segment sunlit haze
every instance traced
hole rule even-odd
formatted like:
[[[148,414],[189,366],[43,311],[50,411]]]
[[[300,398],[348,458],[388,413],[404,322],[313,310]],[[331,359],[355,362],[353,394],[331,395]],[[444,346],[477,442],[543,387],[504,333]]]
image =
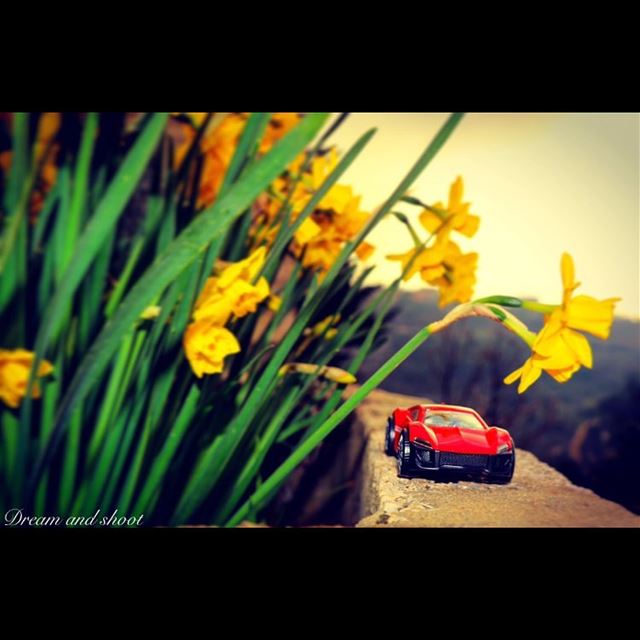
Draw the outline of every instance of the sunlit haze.
[[[414,185],[411,194],[429,203],[448,200],[449,186],[458,174],[465,178],[465,200],[472,203],[471,211],[481,216],[480,228],[474,239],[458,238],[463,250],[479,252],[478,280],[475,297],[502,294],[531,297],[550,303],[558,302],[561,292],[559,265],[562,252],[567,250],[575,260],[577,280],[583,283],[578,292],[600,298],[623,297],[616,310],[621,316],[640,317],[639,142],[639,114],[504,114],[468,113],[448,142]],[[333,138],[343,152],[368,128],[377,127],[377,134],[341,180],[363,195],[362,207],[372,212],[388,197],[445,120],[448,114],[374,113],[352,113]],[[386,261],[385,254],[406,252],[413,245],[405,227],[393,218],[387,218],[374,230],[369,239],[376,247],[372,282],[389,282],[399,274],[399,263]],[[426,286],[417,276],[404,287],[415,290]],[[417,226],[419,210],[406,204],[401,210],[414,216]]]

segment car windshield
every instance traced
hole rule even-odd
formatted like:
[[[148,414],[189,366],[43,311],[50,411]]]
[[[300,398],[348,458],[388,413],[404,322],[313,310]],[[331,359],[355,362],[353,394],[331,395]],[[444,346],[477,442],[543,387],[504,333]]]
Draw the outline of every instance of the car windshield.
[[[437,411],[439,412],[429,413],[425,416],[424,424],[429,426],[444,427],[459,427],[471,429],[484,429],[482,423],[474,416],[468,413],[449,411]]]

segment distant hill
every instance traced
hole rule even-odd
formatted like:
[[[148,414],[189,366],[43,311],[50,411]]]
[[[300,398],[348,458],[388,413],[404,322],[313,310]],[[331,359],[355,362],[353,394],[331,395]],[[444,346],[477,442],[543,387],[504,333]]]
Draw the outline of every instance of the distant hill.
[[[521,365],[529,355],[525,344],[496,323],[475,319],[466,319],[431,338],[383,383],[382,388],[394,392],[432,398],[437,401],[473,406],[491,423],[509,428],[518,445],[529,450],[570,476],[573,481],[589,486],[606,497],[620,501],[640,513],[640,478],[611,473],[611,467],[625,468],[627,456],[640,457],[640,429],[636,399],[640,376],[640,323],[617,317],[608,342],[588,337],[593,349],[594,365],[593,370],[581,369],[567,384],[559,384],[545,374],[523,395],[517,394],[517,384],[506,386],[501,379]],[[369,357],[359,377],[365,379],[423,326],[442,317],[447,310],[438,309],[436,292],[426,290],[418,292],[403,292],[397,296],[394,314],[384,344]],[[610,410],[601,408],[612,398],[625,398],[630,394],[630,402],[621,402],[635,411],[623,434],[610,421]],[[542,317],[532,312],[513,310],[534,332],[542,326]],[[629,452],[629,429],[639,436],[636,449]],[[626,489],[628,484],[635,482],[636,488],[630,497]],[[583,435],[597,423],[588,438]],[[606,476],[609,480],[602,487],[600,480]]]

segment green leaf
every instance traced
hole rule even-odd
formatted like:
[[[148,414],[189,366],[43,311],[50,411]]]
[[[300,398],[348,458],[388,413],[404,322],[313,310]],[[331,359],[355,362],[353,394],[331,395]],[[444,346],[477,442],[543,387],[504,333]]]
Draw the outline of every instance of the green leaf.
[[[74,294],[105,241],[113,237],[113,229],[138,183],[161,137],[168,117],[166,113],[152,116],[125,159],[78,242],[73,256],[56,291],[44,317],[40,324],[34,350],[37,354],[33,361],[30,377],[20,415],[21,426],[15,478],[16,498],[20,498],[23,485],[24,472],[27,460],[28,437],[32,402],[32,388],[36,378],[35,374],[51,340],[55,338],[69,310]]]
[[[200,391],[196,384],[192,384],[187,397],[171,430],[152,466],[142,490],[133,510],[137,514],[145,513],[153,496],[159,489],[179,445],[194,416],[200,396]]]
[[[98,113],[88,113],[83,132],[73,182],[73,189],[69,206],[68,217],[64,235],[63,252],[61,259],[61,267],[65,269],[74,253],[77,239],[81,229],[82,217],[86,204],[91,161],[93,150],[98,129]]]

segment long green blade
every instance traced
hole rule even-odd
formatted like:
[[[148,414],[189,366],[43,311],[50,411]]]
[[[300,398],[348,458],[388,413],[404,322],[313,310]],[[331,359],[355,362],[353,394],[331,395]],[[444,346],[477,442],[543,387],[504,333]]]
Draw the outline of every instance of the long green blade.
[[[79,240],[72,258],[41,322],[35,344],[36,357],[33,362],[30,378],[20,416],[21,424],[15,483],[16,498],[21,494],[26,463],[28,438],[31,410],[32,387],[35,380],[35,374],[51,339],[55,337],[70,307],[74,294],[106,239],[113,233],[113,229],[139,181],[162,135],[168,118],[167,113],[153,115],[131,149]]]
[[[35,487],[47,461],[64,433],[68,416],[89,392],[101,375],[121,340],[132,327],[146,306],[157,296],[190,264],[206,250],[212,240],[222,233],[295,158],[316,135],[328,117],[326,113],[310,114],[275,145],[263,158],[247,169],[241,180],[231,187],[226,195],[196,217],[153,263],[131,290],[102,331],[84,358],[73,379],[60,407],[51,440],[44,455],[38,460],[31,477],[31,487]]]

